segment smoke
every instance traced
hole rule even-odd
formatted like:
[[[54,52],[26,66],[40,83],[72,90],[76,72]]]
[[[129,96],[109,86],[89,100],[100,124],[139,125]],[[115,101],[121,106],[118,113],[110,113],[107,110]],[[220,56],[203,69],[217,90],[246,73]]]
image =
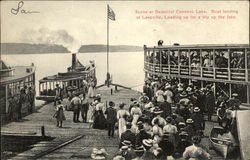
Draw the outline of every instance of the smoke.
[[[81,46],[81,43],[72,36],[65,30],[62,29],[58,30],[51,30],[47,28],[41,28],[37,30],[35,30],[33,29],[24,31],[22,36],[24,41],[29,43],[42,44],[55,45],[53,44],[62,45],[65,47],[71,52],[77,53]]]

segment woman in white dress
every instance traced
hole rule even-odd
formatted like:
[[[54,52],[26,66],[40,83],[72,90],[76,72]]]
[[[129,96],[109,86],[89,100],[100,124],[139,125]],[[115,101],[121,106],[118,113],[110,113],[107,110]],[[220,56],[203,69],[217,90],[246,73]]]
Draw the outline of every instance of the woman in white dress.
[[[140,108],[139,109],[139,104],[135,104],[133,108],[131,110],[131,116],[133,117],[132,124],[132,125],[136,125],[139,118],[142,114],[142,112]]]
[[[126,131],[126,117],[130,116],[129,115],[129,112],[128,111],[124,109],[125,104],[123,103],[122,103],[118,106],[120,107],[120,111],[119,109],[117,113],[118,124],[118,128],[119,138],[121,138],[121,134]]]
[[[89,88],[88,89],[88,96],[89,98],[93,98],[95,96],[94,87],[94,83],[92,79],[91,79],[88,84]]]

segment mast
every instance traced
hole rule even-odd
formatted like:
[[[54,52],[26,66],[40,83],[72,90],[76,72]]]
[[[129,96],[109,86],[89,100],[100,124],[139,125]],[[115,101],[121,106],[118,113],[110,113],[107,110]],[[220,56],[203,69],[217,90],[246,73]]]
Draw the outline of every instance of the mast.
[[[109,73],[109,11],[108,13],[109,8],[108,7],[110,6],[107,5],[107,76]]]

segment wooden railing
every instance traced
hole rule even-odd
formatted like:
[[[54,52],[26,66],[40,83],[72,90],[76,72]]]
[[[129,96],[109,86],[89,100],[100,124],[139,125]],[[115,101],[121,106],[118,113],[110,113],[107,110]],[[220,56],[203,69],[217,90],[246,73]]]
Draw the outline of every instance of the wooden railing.
[[[178,65],[157,64],[147,62],[145,62],[144,65],[145,70],[150,72],[153,73],[161,74],[166,74],[179,75],[196,77],[212,79],[230,80],[241,81],[249,81],[250,79],[250,69],[245,70],[247,69],[233,68],[228,68],[208,67],[194,67]],[[246,73],[248,73],[247,77]]]

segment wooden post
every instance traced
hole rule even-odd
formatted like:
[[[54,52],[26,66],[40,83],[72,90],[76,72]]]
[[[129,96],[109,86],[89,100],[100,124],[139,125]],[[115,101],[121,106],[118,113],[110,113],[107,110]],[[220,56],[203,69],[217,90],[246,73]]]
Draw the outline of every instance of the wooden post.
[[[155,76],[155,56],[156,58],[155,53],[155,49],[153,49],[153,72]],[[154,48],[155,48],[155,47],[154,46]]]
[[[213,49],[213,66],[212,67],[213,67],[213,78],[216,79],[216,65],[215,65],[215,49]],[[209,56],[210,57],[210,56]],[[210,58],[211,59],[211,58]]]
[[[41,126],[41,133],[42,137],[45,137],[45,127],[43,126]]]
[[[232,92],[232,85],[233,84],[229,83],[229,98],[231,98]]]
[[[228,49],[228,80],[231,80],[231,65],[230,67],[231,58],[230,49]]]
[[[168,58],[168,75],[172,74],[171,73],[170,70],[171,69],[170,66],[170,49],[168,49],[168,56],[167,54]]]
[[[191,64],[190,53],[190,49],[188,49],[189,64],[188,63],[189,67],[189,76],[191,76]]]
[[[180,76],[180,71],[181,73],[180,67],[181,69],[180,62],[180,55],[181,53],[179,49],[176,51],[178,51],[177,55],[178,53],[178,76]]]
[[[200,77],[203,78],[203,70],[202,57],[202,49],[200,49]]]
[[[250,104],[250,85],[248,83],[247,86],[247,104]]]
[[[160,49],[159,53],[160,51],[160,73],[162,73],[162,50]]]
[[[248,61],[247,52],[247,48],[245,48],[245,81],[248,82]],[[248,95],[248,99],[250,99],[249,97],[250,95]],[[249,86],[248,85],[248,87],[249,87]]]

